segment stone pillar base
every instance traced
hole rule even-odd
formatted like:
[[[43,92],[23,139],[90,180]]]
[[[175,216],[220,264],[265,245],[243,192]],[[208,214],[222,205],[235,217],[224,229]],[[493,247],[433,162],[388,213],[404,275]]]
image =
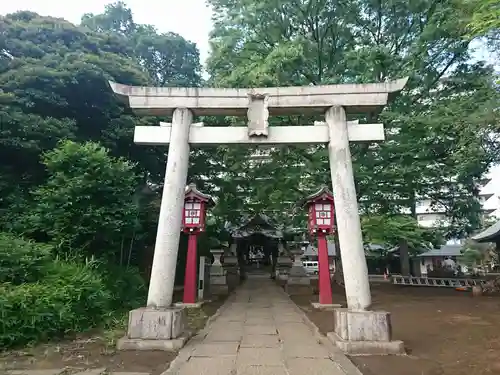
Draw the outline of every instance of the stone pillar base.
[[[237,269],[232,268],[234,269],[227,269],[226,272],[226,276],[227,284],[229,291],[233,290],[241,283],[239,274],[238,273]]]
[[[146,307],[130,311],[129,315],[128,330],[127,335],[117,342],[117,350],[156,350],[175,351],[180,349],[185,343],[189,335],[185,330],[184,323],[186,318],[184,309],[176,307],[166,308],[152,308]]]
[[[210,280],[210,293],[213,295],[225,295],[229,293],[229,287],[227,274],[223,271],[221,269],[222,273],[212,274],[211,273]]]
[[[352,355],[364,355],[401,354],[405,354],[404,343],[401,341],[393,341],[390,318],[390,313],[381,311],[353,311],[346,309],[334,309],[335,328],[335,332],[328,333],[328,338],[338,347],[345,352]]]
[[[215,296],[223,296],[229,294],[229,286],[227,285],[211,285],[211,294]]]
[[[311,304],[314,309],[330,311],[334,311],[336,309],[341,308],[341,304],[322,304],[318,302],[312,302]]]
[[[186,335],[176,339],[166,340],[155,340],[131,339],[125,336],[117,341],[117,350],[128,351],[126,350],[142,351],[179,351],[186,343],[190,335]]]
[[[203,301],[199,301],[194,303],[187,303],[179,302],[174,304],[175,307],[182,308],[193,309],[197,308],[201,308],[205,302],[210,302],[206,300]]]
[[[313,294],[313,289],[310,283],[310,279],[307,277],[289,276],[285,286],[285,291],[290,295],[309,295]]]

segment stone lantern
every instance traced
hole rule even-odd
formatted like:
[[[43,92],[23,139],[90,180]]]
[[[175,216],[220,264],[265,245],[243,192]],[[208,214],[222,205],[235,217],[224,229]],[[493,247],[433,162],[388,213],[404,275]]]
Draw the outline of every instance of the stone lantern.
[[[207,208],[214,205],[213,199],[208,195],[201,193],[196,187],[194,183],[186,187],[184,203],[184,208],[182,218],[182,231],[188,235],[188,245],[186,265],[185,276],[183,302],[185,304],[196,304],[197,284],[197,238],[199,234],[205,231],[206,215]]]

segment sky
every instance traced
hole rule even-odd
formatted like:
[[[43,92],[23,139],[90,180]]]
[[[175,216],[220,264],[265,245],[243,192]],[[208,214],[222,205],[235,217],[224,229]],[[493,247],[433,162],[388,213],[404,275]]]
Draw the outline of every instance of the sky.
[[[186,39],[196,43],[200,51],[202,63],[207,58],[209,49],[208,36],[211,29],[211,11],[205,4],[205,0],[124,0],[128,7],[132,9],[135,22],[154,25],[161,32],[171,31],[181,35]],[[82,15],[86,13],[102,13],[106,4],[114,2],[110,0],[85,0],[66,3],[62,0],[0,0],[0,15],[11,13],[21,10],[29,10],[44,15],[63,18],[74,23],[79,23]]]
[[[134,20],[138,23],[152,24],[161,32],[174,32],[197,44],[200,51],[201,62],[205,62],[209,52],[208,35],[211,30],[211,11],[206,5],[204,0],[125,0],[126,4],[132,9]],[[102,13],[105,5],[113,1],[107,0],[87,0],[74,2],[69,6],[65,6],[66,3],[61,0],[0,0],[0,15],[11,13],[21,10],[30,10],[42,15],[46,15],[63,18],[74,23],[79,23],[82,15],[86,13]],[[495,214],[500,217],[500,165],[493,168],[490,174],[492,181],[485,187],[484,191],[496,194],[486,202],[486,207],[498,209]],[[490,59],[485,49],[479,49],[475,56],[482,59]]]

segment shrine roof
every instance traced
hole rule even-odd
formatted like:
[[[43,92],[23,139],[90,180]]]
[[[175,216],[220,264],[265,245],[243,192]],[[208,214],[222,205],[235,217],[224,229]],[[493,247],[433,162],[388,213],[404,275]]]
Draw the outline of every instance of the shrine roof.
[[[417,255],[419,257],[441,257],[460,256],[462,253],[462,246],[460,245],[443,245],[438,248],[432,249]]]
[[[472,239],[473,240],[480,243],[487,242],[496,242],[500,240],[500,220],[494,224],[487,228],[483,231],[473,236]]]
[[[244,216],[239,224],[226,223],[225,227],[231,234],[235,238],[249,237],[254,234],[261,234],[268,237],[275,238],[282,238],[283,234],[282,232],[273,221],[271,218],[264,214],[260,213],[252,216]]]
[[[354,113],[363,113],[374,110],[387,104],[389,94],[396,93],[403,89],[408,79],[406,78],[380,83],[348,84],[259,88],[208,88],[186,87],[182,88],[166,87],[152,87],[130,86],[110,81],[109,84],[114,93],[137,113],[145,115],[171,115],[175,108],[189,108],[197,115],[246,115],[248,109],[249,97],[253,95],[262,95],[268,97],[268,108],[271,115],[311,112],[324,112],[327,108],[337,105],[346,107],[347,112]]]

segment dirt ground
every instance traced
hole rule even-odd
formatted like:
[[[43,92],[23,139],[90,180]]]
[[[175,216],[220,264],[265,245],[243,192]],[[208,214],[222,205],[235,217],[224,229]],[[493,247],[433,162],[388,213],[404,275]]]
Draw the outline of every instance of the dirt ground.
[[[456,291],[445,288],[406,287],[387,284],[372,284],[373,309],[390,311],[392,316],[393,338],[404,341],[408,355],[404,356],[357,356],[351,358],[365,375],[477,375],[500,374],[500,296],[472,297],[470,293]],[[292,296],[293,300],[306,311],[309,317],[324,334],[334,330],[332,312],[313,311],[310,306],[311,301],[317,301],[318,296]],[[344,291],[337,286],[333,290],[334,303],[338,301],[345,306]]]
[[[116,340],[125,334],[126,325],[125,318],[123,324],[118,324],[119,328],[113,330],[103,331],[79,335],[76,339],[39,345],[31,348],[0,354],[0,373],[4,370],[21,369],[40,370],[45,369],[68,368],[72,374],[78,370],[96,368],[105,368],[110,371],[147,372],[153,375],[158,375],[165,371],[170,363],[175,358],[176,353],[157,351],[115,351]],[[188,310],[188,319],[187,326],[192,331],[198,331],[204,327],[207,320],[223,303],[225,299],[215,299],[211,302],[204,304],[200,310]],[[180,300],[178,295],[176,300]]]

